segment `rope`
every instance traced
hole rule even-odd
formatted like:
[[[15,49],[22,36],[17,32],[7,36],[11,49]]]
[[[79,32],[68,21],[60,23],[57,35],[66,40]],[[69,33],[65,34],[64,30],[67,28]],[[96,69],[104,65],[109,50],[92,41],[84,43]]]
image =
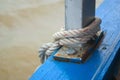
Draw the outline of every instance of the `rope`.
[[[98,33],[96,32],[100,31],[100,26],[101,20],[99,18],[95,18],[95,20],[89,25],[84,28],[76,30],[69,30],[67,31],[63,30],[54,34],[53,36],[55,40],[54,42],[50,43],[48,43],[42,46],[39,50],[39,56],[41,60],[42,63],[45,62],[48,57],[57,49],[61,46],[65,46],[69,47],[73,46],[73,47],[77,46],[82,47],[82,45],[87,43],[89,40],[94,39],[94,36]]]

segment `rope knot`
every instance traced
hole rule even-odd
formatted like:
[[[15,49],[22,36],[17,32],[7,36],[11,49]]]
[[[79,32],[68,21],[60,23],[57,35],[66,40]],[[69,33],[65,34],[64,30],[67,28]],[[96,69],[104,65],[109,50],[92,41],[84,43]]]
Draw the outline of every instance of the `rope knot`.
[[[53,43],[48,43],[42,46],[39,50],[40,55],[39,56],[41,60],[42,63],[50,56],[52,52],[53,52],[58,48],[61,46],[66,46],[71,48],[78,47],[82,47],[82,45],[87,43],[89,40],[94,39],[94,36],[98,33],[96,32],[100,31],[100,27],[101,21],[99,18],[95,18],[95,20],[89,25],[84,28],[76,30],[67,30],[69,31],[63,30],[54,34],[53,36],[55,40]]]

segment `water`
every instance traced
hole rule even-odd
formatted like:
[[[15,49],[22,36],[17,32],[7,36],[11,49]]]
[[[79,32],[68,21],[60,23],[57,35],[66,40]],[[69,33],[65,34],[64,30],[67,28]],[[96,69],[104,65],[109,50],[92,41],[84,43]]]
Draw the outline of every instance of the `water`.
[[[51,41],[52,41],[52,36],[51,36],[54,32],[59,31],[59,30],[63,25],[64,27],[64,0],[28,0],[30,1],[22,0],[0,0],[0,79],[5,80],[27,80],[32,74],[38,65],[40,64],[39,61],[38,55],[37,55],[39,47],[44,43]]]

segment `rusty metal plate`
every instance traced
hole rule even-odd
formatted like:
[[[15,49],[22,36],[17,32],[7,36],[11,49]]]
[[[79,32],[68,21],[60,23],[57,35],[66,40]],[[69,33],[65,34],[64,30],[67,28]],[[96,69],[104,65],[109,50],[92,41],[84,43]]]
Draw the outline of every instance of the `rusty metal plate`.
[[[92,53],[93,53],[95,49],[100,43],[103,37],[104,33],[102,32],[101,32],[98,34],[97,35],[96,39],[88,42],[86,46],[82,49],[80,49],[77,53],[73,54],[66,54],[65,51],[66,53],[65,49],[66,51],[66,47],[63,47],[53,56],[55,60],[66,62],[80,63],[84,63],[89,57],[91,54]]]

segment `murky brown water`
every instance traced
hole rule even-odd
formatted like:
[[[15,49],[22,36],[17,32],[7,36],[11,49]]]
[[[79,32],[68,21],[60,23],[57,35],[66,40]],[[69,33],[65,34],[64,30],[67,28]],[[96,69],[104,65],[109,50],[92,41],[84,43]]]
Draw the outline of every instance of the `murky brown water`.
[[[52,34],[57,31],[62,27],[60,26],[64,26],[64,1],[62,0],[31,0],[27,1],[23,0],[16,0],[18,1],[12,0],[0,0],[0,80],[27,80],[32,74],[38,65],[40,64],[39,61],[38,55],[37,55],[39,47],[44,43],[48,42],[52,40]]]

